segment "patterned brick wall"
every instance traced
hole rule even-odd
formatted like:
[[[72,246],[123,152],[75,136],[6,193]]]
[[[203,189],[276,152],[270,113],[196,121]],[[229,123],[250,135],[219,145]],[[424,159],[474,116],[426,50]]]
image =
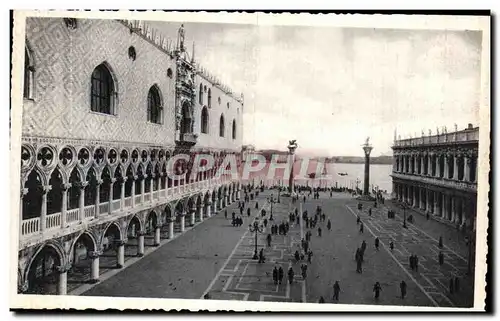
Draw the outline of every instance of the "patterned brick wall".
[[[167,69],[171,68],[175,74],[175,61],[136,34],[132,34],[125,26],[115,20],[78,20],[78,27],[74,30],[67,29],[63,19],[45,18],[27,18],[27,42],[34,58],[35,73],[33,101],[25,100],[23,112],[23,135],[28,136],[58,137],[112,141],[137,142],[165,145],[173,145],[174,135],[174,99],[175,81],[167,76]],[[118,97],[117,116],[94,113],[90,111],[90,88],[92,70],[104,61],[111,67],[117,81]],[[156,83],[161,90],[164,107],[163,125],[147,123],[147,94],[150,87]],[[138,56],[134,62],[128,57],[128,46],[134,46]]]

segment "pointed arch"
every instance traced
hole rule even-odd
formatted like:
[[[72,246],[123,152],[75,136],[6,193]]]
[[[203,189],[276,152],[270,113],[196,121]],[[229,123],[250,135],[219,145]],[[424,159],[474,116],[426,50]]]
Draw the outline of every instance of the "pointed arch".
[[[209,132],[209,114],[207,106],[203,107],[201,114],[201,133],[208,134]]]
[[[232,124],[232,139],[235,140],[237,135],[236,126],[236,121],[237,120],[233,119]]]
[[[68,210],[78,208],[79,206],[79,199],[81,191],[80,186],[81,182],[80,174],[77,169],[77,167],[75,167],[72,171],[70,175],[69,182],[71,185],[68,190],[68,204],[67,208]]]
[[[62,188],[63,180],[62,176],[58,168],[55,168],[50,177],[49,184],[51,188],[47,195],[47,215],[53,214],[61,211],[62,201],[62,193],[65,192]]]
[[[22,214],[23,216],[23,220],[38,217],[41,215],[42,196],[43,186],[42,177],[35,168],[33,169],[28,176],[24,186],[27,190],[27,194],[22,198],[23,204],[23,210]]]
[[[220,137],[224,137],[225,131],[225,125],[224,114],[222,113],[220,117],[219,124],[219,135]]]
[[[211,107],[211,100],[212,96],[211,94],[211,90],[209,87],[208,91],[207,104],[210,109]]]
[[[156,85],[151,86],[148,92],[147,111],[147,120],[152,123],[162,124],[163,116],[163,105],[161,92],[158,86]]]
[[[202,105],[203,105],[203,87],[201,83],[200,82],[199,91],[199,104]]]
[[[103,62],[94,69],[91,76],[91,111],[105,114],[116,115],[115,109],[117,98],[117,83],[113,75],[112,70],[107,62]]]

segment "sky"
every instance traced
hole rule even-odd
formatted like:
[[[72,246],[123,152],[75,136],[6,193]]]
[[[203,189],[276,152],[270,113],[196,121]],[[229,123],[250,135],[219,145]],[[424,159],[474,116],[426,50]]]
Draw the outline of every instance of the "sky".
[[[185,42],[190,52],[195,41],[195,60],[235,91],[242,92],[245,98],[243,144],[253,144],[257,149],[276,149],[285,150],[289,140],[296,139],[299,146],[298,153],[319,156],[363,156],[361,146],[369,136],[374,149],[372,155],[390,154],[395,131],[403,138],[429,132],[446,126],[449,133],[457,125],[459,130],[466,128],[468,123],[478,126],[481,42],[481,33],[476,31],[412,30],[323,27],[250,25],[203,23],[185,23]],[[178,23],[152,22],[152,26],[171,39],[175,39]]]

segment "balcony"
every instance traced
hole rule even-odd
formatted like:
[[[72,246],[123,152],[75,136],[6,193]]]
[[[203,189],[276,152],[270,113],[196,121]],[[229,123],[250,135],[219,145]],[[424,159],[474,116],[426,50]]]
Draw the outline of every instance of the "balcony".
[[[180,136],[179,142],[185,144],[190,145],[194,145],[197,143],[197,139],[198,135],[193,133],[181,133]]]
[[[391,176],[398,179],[417,182],[431,185],[438,186],[443,188],[459,190],[466,192],[475,193],[477,192],[477,183],[437,177],[429,176],[424,176],[416,174],[402,173],[393,172]]]
[[[43,224],[40,216],[20,221],[20,249],[39,243],[52,238],[72,233],[76,231],[86,229],[88,224],[99,224],[128,215],[132,212],[136,212],[143,210],[147,207],[160,206],[176,199],[180,199],[186,197],[202,192],[205,190],[235,181],[230,177],[214,178],[182,185],[168,187],[151,192],[145,192],[144,195],[135,195],[134,204],[132,196],[124,197],[122,204],[121,199],[116,199],[111,201],[111,214],[109,210],[110,201],[101,202],[97,206],[93,204],[82,207],[83,213],[80,208],[68,209],[65,212],[65,217],[64,221],[62,212],[45,215],[45,224]]]

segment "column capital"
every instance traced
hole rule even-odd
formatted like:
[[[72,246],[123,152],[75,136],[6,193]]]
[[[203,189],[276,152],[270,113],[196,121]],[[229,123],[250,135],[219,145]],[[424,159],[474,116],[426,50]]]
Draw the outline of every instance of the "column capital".
[[[89,182],[87,181],[83,182],[80,182],[78,185],[79,188],[84,189],[85,189],[85,187],[89,185]]]
[[[103,252],[98,250],[99,251],[90,251],[88,254],[89,257],[93,259],[97,258],[101,255],[102,255]]]
[[[67,263],[69,264],[65,264],[57,266],[56,267],[56,271],[61,274],[68,272],[71,267],[71,264]]]
[[[97,179],[96,182],[97,185],[101,185],[103,182],[103,180],[101,179]]]
[[[52,186],[50,185],[46,185],[42,187],[43,194],[44,193],[48,193],[51,189],[52,191]]]
[[[133,180],[137,180],[139,178],[138,175],[134,175],[132,176]]]
[[[22,198],[28,193],[28,189],[26,188],[21,188],[20,191],[20,197]]]
[[[142,236],[146,235],[146,232],[144,231],[138,231],[137,234],[137,236]]]
[[[115,240],[115,244],[118,246],[124,246],[126,244],[126,240]]]
[[[72,184],[70,183],[63,183],[62,185],[61,183],[61,188],[66,191],[68,189],[72,187]],[[78,184],[77,182],[76,184]]]
[[[192,212],[196,212],[197,207],[191,207],[190,210]]]
[[[110,178],[110,182],[113,183],[114,183],[118,180],[117,179],[113,177],[114,178]]]

